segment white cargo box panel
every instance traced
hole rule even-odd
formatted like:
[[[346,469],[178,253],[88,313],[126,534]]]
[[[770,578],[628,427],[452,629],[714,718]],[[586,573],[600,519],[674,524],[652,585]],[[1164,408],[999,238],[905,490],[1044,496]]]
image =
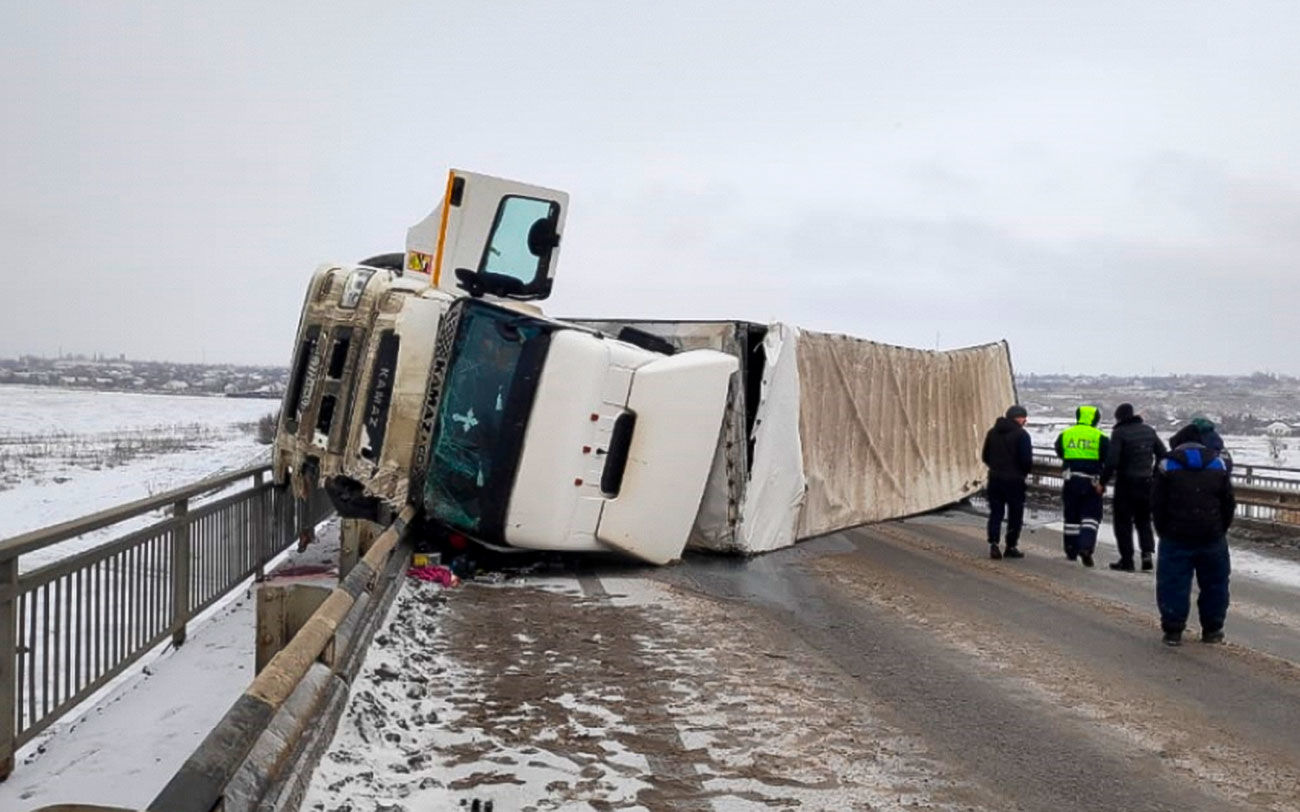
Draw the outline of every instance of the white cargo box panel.
[[[594,536],[605,499],[600,486],[613,424],[625,410],[634,365],[645,363],[653,354],[578,330],[558,330],[551,337],[546,364],[531,411],[505,523],[505,542],[517,547],[546,550],[607,550]]]
[[[680,556],[695,519],[718,442],[731,374],[739,367],[736,358],[706,349],[664,357],[636,369],[626,407],[636,416],[618,496],[605,502],[596,536],[611,546],[646,561],[662,565]]]
[[[767,325],[743,321],[622,320],[584,318],[568,319],[611,335],[619,335],[626,328],[650,334],[666,341],[678,350],[713,349],[735,357],[741,363],[733,375],[716,450],[697,516],[686,546],[720,552],[751,551],[737,536],[750,468],[751,431],[759,394],[755,379],[765,372],[761,361]]]

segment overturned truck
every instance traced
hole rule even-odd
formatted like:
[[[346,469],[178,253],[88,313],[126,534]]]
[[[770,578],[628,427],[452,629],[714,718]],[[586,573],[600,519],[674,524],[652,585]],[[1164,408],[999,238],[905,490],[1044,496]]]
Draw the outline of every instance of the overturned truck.
[[[1015,397],[1006,343],[943,352],[914,350],[846,337],[741,321],[653,321],[549,318],[536,305],[550,295],[568,199],[564,192],[453,170],[440,206],[408,232],[406,252],[347,266],[322,265],[309,284],[274,454],[276,476],[306,498],[316,487],[326,489],[341,515],[385,524],[409,503],[437,529],[501,549],[615,551],[658,565],[679,558],[685,546],[752,554],[853,525],[916,513],[958,500],[981,487],[979,449],[983,431]]]

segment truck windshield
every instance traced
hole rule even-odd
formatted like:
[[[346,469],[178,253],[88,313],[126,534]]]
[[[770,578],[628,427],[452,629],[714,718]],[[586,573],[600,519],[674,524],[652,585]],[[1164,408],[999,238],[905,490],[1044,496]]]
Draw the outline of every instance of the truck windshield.
[[[479,301],[464,301],[431,442],[429,462],[423,489],[423,504],[428,515],[447,526],[487,541],[502,541],[506,510],[528,419],[549,342],[550,324]]]

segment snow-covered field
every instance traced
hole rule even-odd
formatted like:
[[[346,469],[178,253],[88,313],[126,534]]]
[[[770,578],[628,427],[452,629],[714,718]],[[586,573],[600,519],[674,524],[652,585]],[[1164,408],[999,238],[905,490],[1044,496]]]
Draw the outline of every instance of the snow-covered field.
[[[0,540],[179,487],[217,473],[237,469],[267,459],[267,447],[255,441],[255,422],[278,410],[278,402],[270,400],[121,393],[0,385]],[[23,558],[21,566],[25,571],[121,534],[128,526],[119,525]]]
[[[236,470],[268,459],[268,446],[256,442],[256,421],[277,411],[279,402],[268,400],[121,393],[0,385],[0,540],[190,484],[223,471]],[[0,809],[32,808],[50,800],[85,800],[94,794],[108,799],[144,778],[149,787],[135,787],[132,803],[144,805],[251,678],[254,625],[246,589],[238,589],[206,613],[191,624],[191,643],[178,650],[162,645],[82,707],[90,710],[69,715],[20,751],[16,775],[0,786]],[[27,571],[112,539],[163,517],[161,510],[21,557],[20,568]],[[114,706],[132,706],[126,715],[109,713]]]
[[[1269,438],[1261,435],[1223,435],[1225,446],[1231,451],[1235,465],[1267,466],[1300,466],[1300,438],[1283,438],[1280,459],[1272,456]],[[1057,436],[1074,422],[1065,418],[1035,418],[1031,416],[1026,426],[1036,449],[1051,449]],[[1113,424],[1103,421],[1098,427],[1109,435]],[[1174,432],[1158,429],[1158,434],[1167,442]]]

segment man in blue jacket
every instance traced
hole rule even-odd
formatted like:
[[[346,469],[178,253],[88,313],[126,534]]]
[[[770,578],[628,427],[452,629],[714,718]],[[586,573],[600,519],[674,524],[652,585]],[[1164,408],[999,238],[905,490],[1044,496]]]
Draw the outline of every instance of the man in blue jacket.
[[[990,512],[987,527],[990,559],[1022,558],[1023,554],[1018,548],[1018,540],[1022,528],[1026,494],[1026,479],[1032,468],[1032,441],[1024,427],[1028,411],[1022,406],[1013,404],[986,434],[982,452],[982,460],[989,469],[987,496]],[[1006,549],[1004,553],[998,548],[1004,514],[1006,518]]]
[[[1178,430],[1170,440],[1169,447],[1173,448],[1188,442],[1194,442],[1199,443],[1216,452],[1224,464],[1228,473],[1231,474],[1233,469],[1233,458],[1217,431],[1213,422],[1204,416],[1196,416],[1190,423]]]
[[[1178,445],[1158,466],[1152,496],[1152,511],[1159,542],[1157,573],[1157,600],[1165,644],[1174,646],[1180,645],[1190,608],[1191,583],[1194,574],[1199,587],[1198,610],[1203,642],[1218,643],[1224,640],[1223,628],[1229,603],[1230,560],[1226,535],[1235,512],[1235,498],[1227,467],[1219,452],[1196,441]]]

